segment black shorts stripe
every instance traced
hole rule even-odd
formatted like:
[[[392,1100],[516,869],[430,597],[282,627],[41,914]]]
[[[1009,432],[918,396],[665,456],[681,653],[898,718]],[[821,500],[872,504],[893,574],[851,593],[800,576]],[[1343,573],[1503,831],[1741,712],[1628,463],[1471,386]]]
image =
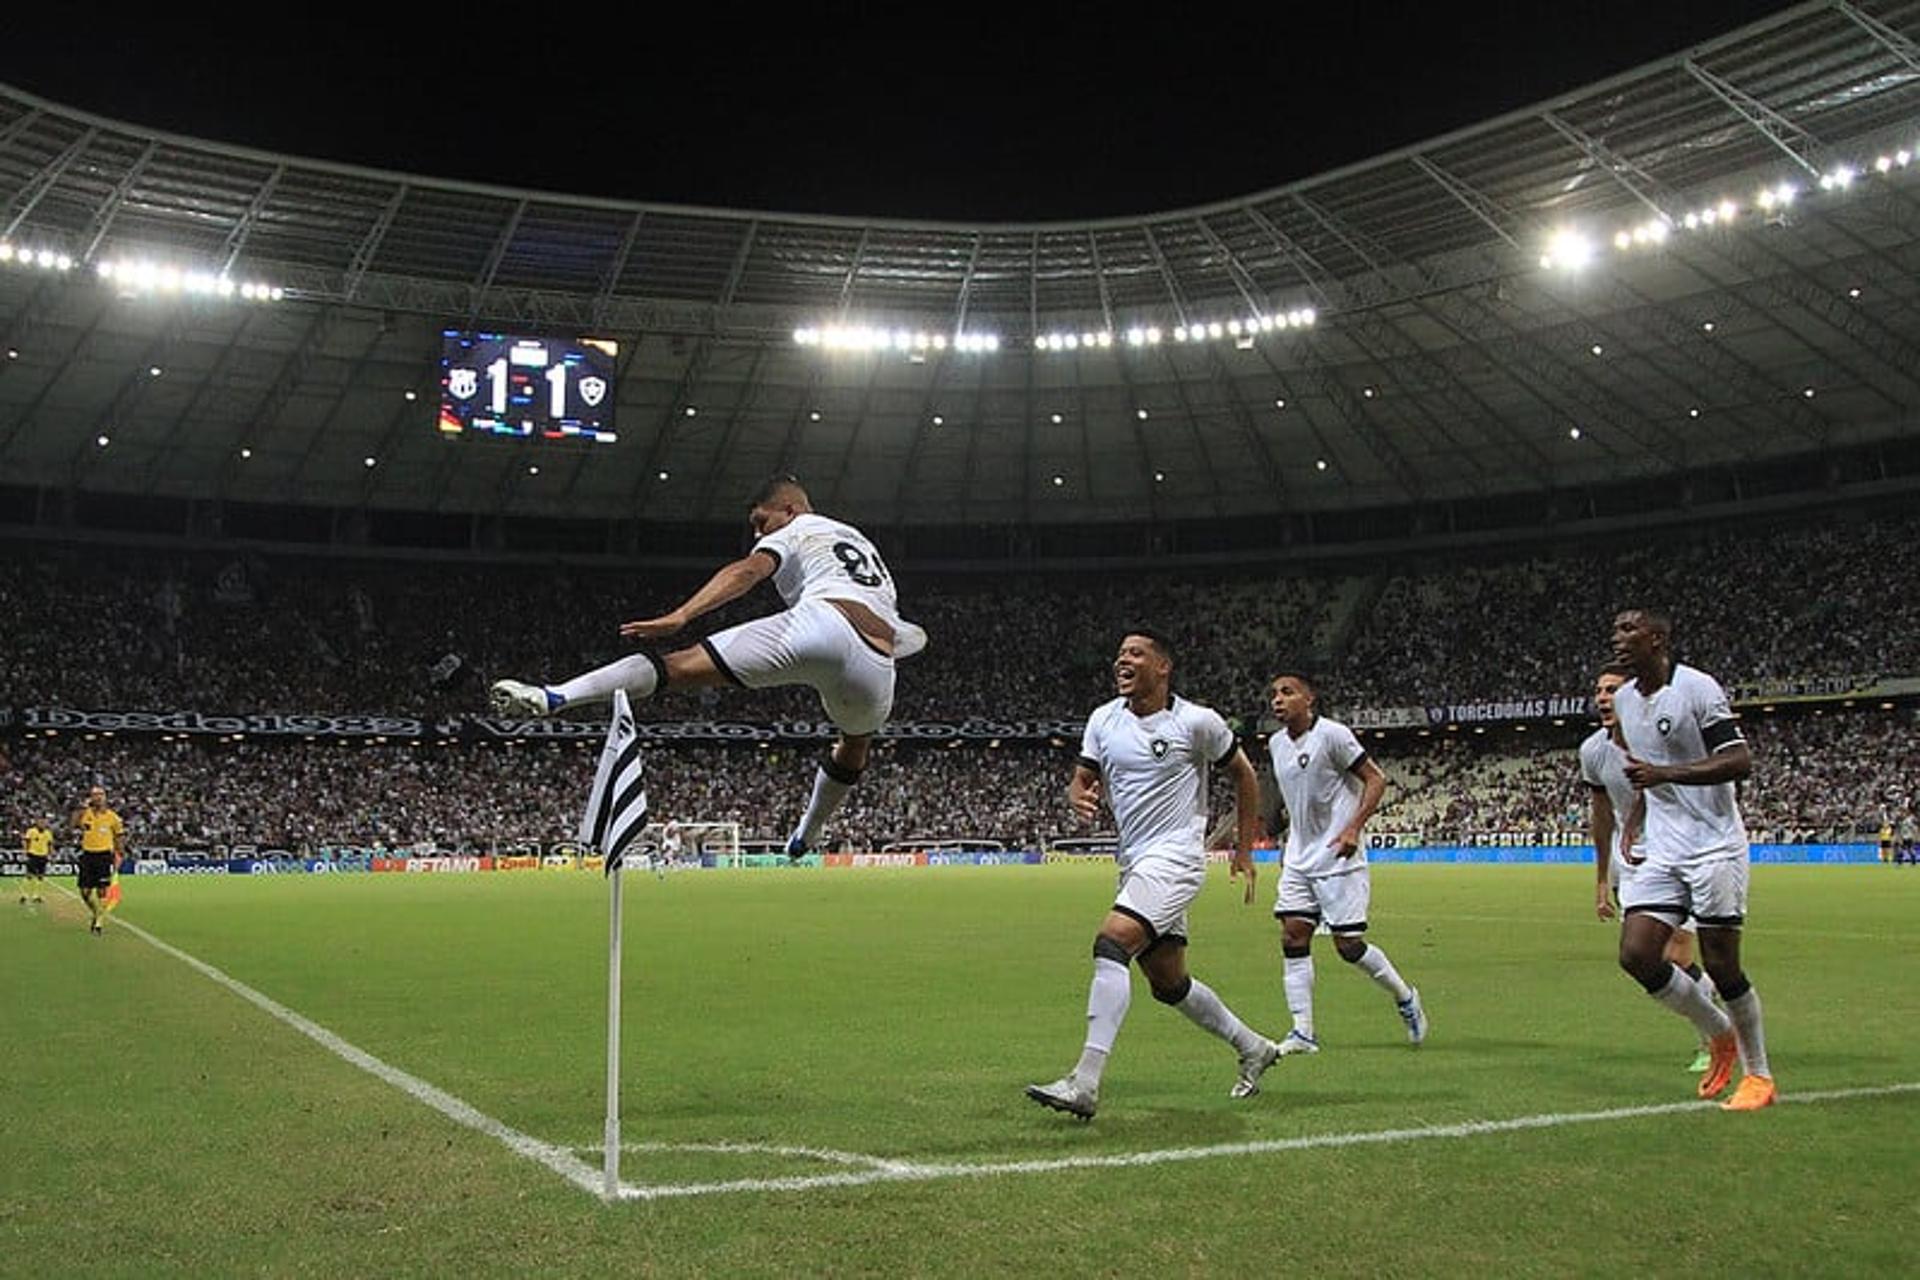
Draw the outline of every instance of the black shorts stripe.
[[[745,684],[728,665],[710,638],[703,638],[699,643],[723,677],[737,687],[746,688]]]
[[[1365,933],[1369,927],[1367,921],[1363,920],[1356,923],[1348,924],[1337,924],[1329,923],[1328,927],[1331,933],[1335,935]]]
[[[1136,921],[1146,929],[1149,940],[1149,946],[1141,950],[1143,954],[1159,941],[1158,931],[1147,918],[1138,912],[1122,904],[1115,903],[1111,910]]]

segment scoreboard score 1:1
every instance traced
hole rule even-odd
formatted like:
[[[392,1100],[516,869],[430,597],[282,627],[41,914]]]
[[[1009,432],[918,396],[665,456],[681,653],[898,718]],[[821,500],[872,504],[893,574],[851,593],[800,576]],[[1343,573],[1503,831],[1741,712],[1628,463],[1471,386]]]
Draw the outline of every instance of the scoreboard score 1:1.
[[[438,428],[446,435],[478,433],[517,438],[559,440],[575,439],[609,444],[617,438],[613,423],[616,344],[606,339],[582,338],[577,341],[443,329]]]

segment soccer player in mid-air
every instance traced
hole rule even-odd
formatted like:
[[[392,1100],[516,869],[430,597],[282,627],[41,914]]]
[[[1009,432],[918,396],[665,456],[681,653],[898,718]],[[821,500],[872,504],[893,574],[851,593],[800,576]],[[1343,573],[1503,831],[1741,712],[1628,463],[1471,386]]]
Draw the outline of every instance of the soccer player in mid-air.
[[[1362,829],[1383,798],[1387,780],[1347,726],[1318,715],[1316,686],[1303,672],[1281,672],[1269,685],[1271,710],[1280,723],[1269,744],[1275,778],[1288,813],[1289,826],[1275,910],[1282,929],[1283,985],[1294,1025],[1279,1047],[1283,1054],[1319,1052],[1313,1017],[1314,970],[1310,947],[1316,925],[1325,921],[1339,956],[1369,976],[1391,996],[1413,1046],[1419,1046],[1428,1035],[1428,1019],[1419,992],[1404,981],[1383,950],[1367,941],[1370,880]]]
[[[790,475],[769,480],[753,497],[748,519],[756,540],[748,554],[724,566],[678,608],[661,617],[625,623],[619,633],[630,640],[658,640],[676,635],[697,619],[771,578],[787,607],[784,611],[730,628],[662,656],[643,651],[550,687],[502,679],[491,686],[490,703],[498,714],[544,717],[570,706],[608,699],[621,688],[637,701],[667,688],[680,689],[734,684],[752,689],[801,684],[815,689],[840,736],[819,766],[807,808],[788,839],[787,854],[797,860],[817,846],[825,824],[867,767],[873,737],[885,723],[893,703],[896,661],[925,647],[925,631],[898,616],[894,581],[873,544],[855,527],[814,513],[804,488]]]
[[[1614,919],[1620,884],[1645,857],[1643,823],[1631,820],[1642,812],[1639,796],[1626,775],[1627,752],[1620,737],[1613,695],[1634,674],[1624,666],[1609,663],[1595,680],[1594,699],[1602,724],[1579,748],[1580,774],[1590,793],[1590,831],[1596,853],[1596,912],[1601,920]],[[1665,957],[1713,994],[1712,981],[1695,962],[1695,920],[1690,914],[1667,942]],[[1710,1047],[1703,1038],[1700,1050],[1687,1069],[1696,1074],[1706,1071],[1711,1063]]]
[[[1691,1021],[1709,1044],[1710,1064],[1698,1083],[1701,1098],[1717,1097],[1728,1084],[1736,1055],[1744,1067],[1744,1077],[1724,1108],[1743,1112],[1769,1106],[1777,1098],[1764,1041],[1761,1003],[1741,965],[1740,948],[1749,883],[1749,847],[1734,784],[1752,771],[1751,754],[1722,687],[1709,675],[1673,660],[1669,619],[1644,609],[1628,609],[1614,617],[1612,635],[1615,658],[1635,674],[1614,693],[1614,709],[1628,756],[1624,773],[1642,795],[1646,860],[1622,880],[1620,965],[1659,1003]],[[1700,955],[1726,1009],[1716,1007],[1706,989],[1664,955],[1668,939],[1690,914],[1696,918]]]
[[[1086,1040],[1079,1061],[1066,1076],[1049,1084],[1027,1086],[1026,1096],[1046,1107],[1089,1120],[1095,1114],[1103,1071],[1132,999],[1129,966],[1137,958],[1156,1000],[1177,1009],[1197,1025],[1228,1042],[1238,1054],[1239,1074],[1229,1096],[1250,1097],[1280,1052],[1275,1042],[1247,1027],[1213,991],[1186,970],[1187,909],[1205,883],[1208,775],[1215,766],[1227,769],[1234,780],[1239,820],[1231,876],[1246,875],[1247,901],[1252,901],[1255,873],[1251,850],[1259,832],[1257,775],[1219,713],[1171,694],[1173,657],[1168,640],[1154,632],[1139,628],[1123,636],[1113,668],[1118,697],[1091,713],[1067,794],[1070,805],[1083,822],[1095,820],[1103,797],[1109,802],[1119,829],[1119,890],[1094,942]]]

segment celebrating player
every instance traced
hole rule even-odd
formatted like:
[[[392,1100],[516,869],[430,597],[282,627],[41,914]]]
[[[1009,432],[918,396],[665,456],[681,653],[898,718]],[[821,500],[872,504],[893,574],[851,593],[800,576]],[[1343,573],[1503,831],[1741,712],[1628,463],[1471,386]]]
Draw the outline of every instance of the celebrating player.
[[[1088,1030],[1080,1061],[1067,1076],[1048,1085],[1028,1085],[1026,1095],[1045,1107],[1092,1119],[1104,1068],[1131,1001],[1129,964],[1137,957],[1156,1000],[1176,1008],[1196,1024],[1231,1044],[1239,1056],[1239,1074],[1229,1096],[1246,1098],[1258,1092],[1260,1078],[1278,1057],[1278,1045],[1247,1027],[1212,990],[1186,971],[1187,909],[1206,880],[1205,840],[1209,769],[1222,766],[1232,773],[1240,818],[1231,876],[1247,876],[1247,901],[1252,899],[1255,871],[1250,850],[1258,834],[1258,783],[1252,767],[1223,719],[1213,710],[1171,695],[1173,659],[1168,640],[1151,631],[1137,628],[1123,638],[1113,667],[1118,697],[1093,711],[1066,795],[1081,820],[1093,821],[1105,796],[1119,828],[1119,888],[1093,945],[1094,967],[1088,1002]]]
[[[1639,797],[1625,773],[1627,753],[1621,742],[1613,695],[1633,674],[1623,666],[1608,664],[1596,680],[1594,699],[1603,726],[1582,742],[1579,752],[1581,779],[1590,788],[1590,830],[1596,853],[1596,913],[1602,921],[1614,918],[1620,882],[1644,857],[1643,823],[1630,821],[1640,810]],[[1712,981],[1694,961],[1695,920],[1690,914],[1667,942],[1665,957],[1713,994]],[[1697,1074],[1706,1071],[1712,1059],[1706,1040],[1687,1069]]]
[[[808,806],[788,839],[787,854],[796,860],[815,848],[824,826],[867,766],[872,737],[885,723],[894,699],[895,660],[913,655],[927,643],[923,629],[898,617],[894,581],[871,542],[853,526],[814,513],[805,490],[791,475],[768,480],[753,499],[748,518],[757,540],[747,555],[724,566],[678,608],[661,617],[625,623],[619,633],[628,639],[653,640],[674,636],[695,619],[741,596],[770,576],[788,609],[723,631],[661,657],[650,652],[630,656],[551,687],[501,679],[492,686],[491,703],[497,713],[541,717],[578,703],[607,699],[623,687],[637,701],[662,690],[731,684],[752,688],[802,684],[817,691],[840,736],[819,766]]]
[[[1316,714],[1317,693],[1309,677],[1297,672],[1282,672],[1269,685],[1271,709],[1281,724],[1269,742],[1274,774],[1290,820],[1275,910],[1282,927],[1283,983],[1294,1026],[1279,1047],[1282,1054],[1318,1053],[1313,1010],[1314,970],[1310,947],[1315,926],[1324,919],[1339,955],[1390,993],[1412,1044],[1418,1047],[1428,1035],[1428,1020],[1418,991],[1403,980],[1384,952],[1366,939],[1370,881],[1362,831],[1384,794],[1387,780],[1347,726]]]
[[[1739,961],[1749,879],[1749,847],[1733,784],[1751,772],[1751,755],[1723,689],[1711,676],[1672,660],[1670,620],[1641,608],[1618,613],[1613,622],[1614,656],[1635,674],[1614,693],[1614,707],[1627,753],[1625,776],[1644,796],[1646,861],[1622,880],[1621,966],[1664,1006],[1691,1020],[1710,1046],[1710,1062],[1697,1087],[1701,1098],[1715,1097],[1728,1085],[1736,1052],[1745,1073],[1726,1110],[1755,1110],[1772,1104],[1777,1094],[1765,1048],[1761,1003]],[[1667,940],[1689,915],[1697,917],[1700,954],[1726,1007],[1716,1008],[1704,987],[1664,956]]]

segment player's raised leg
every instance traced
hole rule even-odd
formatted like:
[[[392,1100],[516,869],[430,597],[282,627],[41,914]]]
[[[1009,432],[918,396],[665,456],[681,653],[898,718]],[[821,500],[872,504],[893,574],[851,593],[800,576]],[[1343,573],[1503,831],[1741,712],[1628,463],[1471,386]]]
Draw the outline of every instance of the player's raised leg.
[[[1190,975],[1186,962],[1187,939],[1178,935],[1163,935],[1155,940],[1139,959],[1156,1001],[1174,1008],[1198,1026],[1225,1041],[1236,1051],[1240,1073],[1230,1091],[1230,1097],[1243,1098],[1258,1094],[1262,1075],[1280,1056],[1280,1046],[1248,1027],[1209,986]]]

